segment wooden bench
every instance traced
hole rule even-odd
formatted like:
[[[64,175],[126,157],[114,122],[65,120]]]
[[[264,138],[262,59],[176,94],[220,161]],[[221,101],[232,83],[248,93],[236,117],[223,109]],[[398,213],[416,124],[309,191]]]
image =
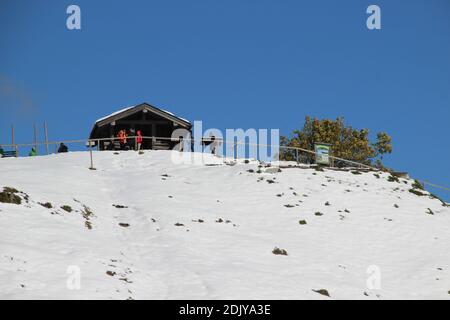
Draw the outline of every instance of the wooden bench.
[[[2,155],[0,156],[5,158],[10,157],[17,157],[18,155],[17,156],[17,151],[11,150],[13,151],[6,151],[4,150]]]

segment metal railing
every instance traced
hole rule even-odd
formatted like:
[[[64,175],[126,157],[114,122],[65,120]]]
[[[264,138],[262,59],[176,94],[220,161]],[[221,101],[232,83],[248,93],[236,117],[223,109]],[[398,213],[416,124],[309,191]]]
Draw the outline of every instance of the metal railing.
[[[50,146],[54,146],[54,153],[57,153],[58,147],[62,142],[67,145],[74,144],[83,144],[83,147],[87,147],[91,153],[93,149],[102,150],[114,150],[137,149],[137,145],[136,140],[139,136],[128,136],[125,143],[123,138],[117,137],[89,139],[81,139],[63,140],[31,143],[1,144],[2,148],[11,148],[16,151],[18,156],[20,156],[19,149],[27,147],[35,148],[37,152],[39,146],[45,146],[48,151]],[[280,145],[251,143],[242,141],[227,141],[217,138],[204,137],[198,142],[204,146],[214,144],[215,154],[219,154],[218,150],[222,148],[223,155],[223,146],[244,146],[262,148],[269,148],[279,150],[279,156],[285,152],[291,152],[295,155],[293,161],[306,164],[313,164],[317,152],[298,147],[292,147]],[[192,138],[178,138],[151,136],[141,136],[143,141],[150,141],[150,149],[154,147],[158,142],[165,141],[168,147],[173,148],[175,144],[188,143],[192,146],[196,140]],[[366,164],[351,160],[329,155],[331,162],[331,167],[336,162],[344,163],[355,167],[370,170],[379,170],[379,169]],[[187,149],[183,147],[181,151],[192,151],[192,148]],[[233,151],[234,156],[237,158],[238,152]],[[117,140],[120,146],[118,147]],[[48,154],[46,151],[44,154]],[[81,151],[82,149],[76,150]]]
[[[40,142],[30,143],[0,144],[1,148],[11,148],[15,151],[17,156],[19,156],[19,150],[26,147],[28,148],[33,147],[37,149],[40,146],[45,146],[45,150],[48,151],[50,146],[54,146],[54,152],[46,152],[43,154],[57,153],[59,144],[63,143],[67,145],[81,144],[84,146],[76,151],[87,150],[82,148],[88,148],[90,156],[90,169],[95,169],[94,165],[93,150],[94,148],[101,152],[102,141],[104,146],[106,141],[113,145],[115,141],[119,141],[123,139],[115,136],[108,138],[86,139],[78,139]],[[199,141],[200,145],[206,145],[216,143],[215,150],[218,150],[221,145],[224,146],[230,145],[234,147],[239,145],[250,146],[261,148],[276,148],[281,152],[290,152],[294,159],[293,161],[299,164],[314,165],[313,161],[316,155],[315,151],[297,147],[292,147],[280,145],[265,144],[261,144],[238,141],[225,141],[222,139],[204,137]],[[151,136],[142,136],[143,141],[147,140],[151,140],[151,147],[154,147],[157,141],[164,141],[169,142],[169,146],[172,147],[183,142],[189,142],[191,147],[188,150],[184,148],[182,150],[178,149],[176,151],[193,151],[192,146],[196,140],[192,138],[175,138]],[[366,164],[351,160],[329,155],[331,160],[330,168],[337,168],[332,165],[337,162],[341,164],[348,164],[347,169],[355,168],[374,171],[380,171],[380,169]],[[424,180],[416,179],[425,185],[441,189],[450,192],[450,188],[444,187]],[[125,138],[133,143],[124,144],[130,146],[128,150],[136,149],[136,139],[139,136],[130,136]],[[120,151],[124,149],[116,149],[116,147],[110,150]],[[236,151],[234,154],[236,160],[238,155]],[[213,152],[217,155],[221,155],[219,152]]]

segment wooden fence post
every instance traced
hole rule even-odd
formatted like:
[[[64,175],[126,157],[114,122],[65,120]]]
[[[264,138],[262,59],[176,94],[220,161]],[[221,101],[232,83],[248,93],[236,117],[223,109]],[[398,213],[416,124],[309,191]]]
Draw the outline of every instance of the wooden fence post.
[[[95,170],[95,168],[93,164],[93,158],[92,145],[92,141],[90,140],[88,140],[89,145],[90,157],[90,168],[88,169],[93,170]]]
[[[36,124],[33,124],[34,138],[34,146],[36,154],[38,154],[37,141],[37,131]]]
[[[16,144],[15,146],[15,134],[14,125],[11,126],[12,133],[11,131],[12,135],[12,142],[13,148],[15,152],[15,156],[18,157],[18,148]]]
[[[44,122],[45,139],[46,151],[47,156],[49,153],[48,138],[48,131],[47,122]]]

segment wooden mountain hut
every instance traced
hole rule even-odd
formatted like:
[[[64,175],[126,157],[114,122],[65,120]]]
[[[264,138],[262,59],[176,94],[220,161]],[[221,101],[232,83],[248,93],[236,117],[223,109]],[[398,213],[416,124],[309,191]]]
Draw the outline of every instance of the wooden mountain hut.
[[[165,150],[172,149],[175,144],[179,143],[178,137],[172,137],[173,132],[178,129],[184,129],[191,133],[192,124],[187,120],[176,116],[172,113],[153,106],[147,103],[143,103],[138,105],[123,109],[106,116],[96,121],[90,133],[90,140],[94,140],[94,145],[98,146],[99,150],[113,150],[122,149],[123,147],[117,138],[120,131],[124,129],[129,137],[135,136],[139,130],[144,138],[142,142],[141,149],[148,149]],[[130,138],[127,142],[127,148],[134,149],[134,139]]]

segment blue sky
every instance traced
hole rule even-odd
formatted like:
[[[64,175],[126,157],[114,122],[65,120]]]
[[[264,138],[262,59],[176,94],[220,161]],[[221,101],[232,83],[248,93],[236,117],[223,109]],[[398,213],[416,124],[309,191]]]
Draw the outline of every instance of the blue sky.
[[[387,165],[439,184],[450,185],[450,171],[448,167],[450,156],[449,126],[450,114],[450,0],[371,1],[295,0],[214,0],[102,1],[0,0],[0,143],[10,142],[10,124],[16,125],[16,142],[32,142],[32,124],[37,123],[42,135],[42,121],[48,121],[50,140],[84,138],[88,135],[94,120],[120,108],[145,101],[191,120],[203,120],[203,127],[228,128],[279,128],[283,135],[302,125],[305,115],[329,118],[344,116],[347,122],[355,127],[370,129],[372,135],[379,131],[386,131],[393,137],[394,153],[386,158]],[[366,8],[371,4],[380,5],[382,15],[382,30],[369,31],[366,26]],[[82,29],[70,31],[66,28],[66,7],[74,3],[81,7]],[[448,199],[450,194],[438,193]]]

